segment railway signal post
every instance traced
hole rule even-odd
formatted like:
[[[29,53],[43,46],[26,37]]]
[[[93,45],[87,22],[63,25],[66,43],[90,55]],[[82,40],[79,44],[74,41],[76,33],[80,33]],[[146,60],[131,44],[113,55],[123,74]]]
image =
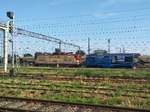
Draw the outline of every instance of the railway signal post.
[[[17,75],[15,73],[14,59],[14,13],[10,11],[7,12],[7,16],[10,20],[9,21],[9,32],[11,35],[12,39],[10,41],[12,45],[12,68],[10,70],[10,74],[8,75],[13,76]]]

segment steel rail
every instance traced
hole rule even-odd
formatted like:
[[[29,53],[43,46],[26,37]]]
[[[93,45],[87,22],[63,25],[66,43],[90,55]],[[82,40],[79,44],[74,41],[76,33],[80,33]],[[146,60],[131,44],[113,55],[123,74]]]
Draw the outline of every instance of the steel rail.
[[[140,82],[140,81],[143,82],[150,82],[150,77],[138,77],[122,76],[104,76],[92,77],[88,77],[84,76],[84,77],[80,75],[75,75],[77,76],[71,75],[61,75],[53,74],[49,74],[35,73],[37,74],[33,73],[16,73],[18,74],[17,77],[28,77],[37,78],[35,77],[40,78],[45,78],[43,79],[52,78],[59,78],[69,80],[69,79],[72,80],[72,79],[77,80],[75,79],[80,80],[89,80],[93,81],[92,80],[96,81],[105,80],[114,80],[118,81],[116,80],[123,81],[133,81],[137,82],[135,81]],[[4,76],[5,77],[6,75],[1,74],[0,76]]]
[[[40,77],[36,76],[29,76],[25,75],[27,76],[20,76],[22,75],[18,76],[20,75],[16,76],[19,77],[31,79],[35,79],[42,80],[42,79],[47,80],[57,80],[64,81],[62,80],[71,81],[75,80],[79,81],[83,81],[88,82],[88,81],[93,82],[108,81],[119,82],[132,82],[130,81],[138,83],[144,83],[142,82],[146,83],[150,83],[150,80],[141,79],[135,80],[137,79],[123,79],[119,78],[121,79],[117,78],[119,79],[112,78],[114,79],[110,78],[98,78],[88,77],[90,78],[84,77],[60,77],[62,76],[58,77],[60,76],[53,77],[49,76],[45,77],[44,75],[44,77],[38,76]]]
[[[40,91],[45,91],[58,92],[62,92],[67,93],[65,92],[70,93],[82,93],[80,94],[84,93],[92,95],[90,94],[99,95],[113,96],[113,93],[102,92],[88,91],[79,90],[75,90],[71,89],[73,90],[69,89],[71,90],[61,89],[56,89],[46,88],[42,88],[28,87],[24,87],[10,86],[5,86],[7,85],[4,86],[0,85],[0,88],[4,88],[5,90],[5,88],[10,89],[18,89],[25,90]],[[149,96],[134,95],[124,94],[120,94],[121,96],[126,97],[135,97],[144,98],[145,99],[150,98]]]
[[[119,76],[115,75],[117,76],[113,75],[115,76],[99,76],[95,77],[97,76],[92,77],[88,77],[84,76],[86,78],[95,78],[96,79],[101,78],[106,79],[104,78],[117,79],[125,79],[129,80],[127,79],[138,80],[146,80],[150,81],[150,77],[140,77],[126,76]],[[79,74],[80,75],[72,75],[74,74],[66,75],[52,74],[46,73],[18,73],[18,75],[24,75],[22,76],[27,75],[31,76],[29,75],[33,76],[31,75],[39,76],[43,76],[44,77],[46,75],[54,76],[59,77],[59,76],[62,77],[79,77],[77,76],[81,77],[79,76],[83,77],[83,76]]]
[[[113,79],[117,79],[115,80],[119,79],[126,80],[131,80],[129,79],[134,80],[143,80],[150,81],[150,77],[138,77],[124,76],[114,76],[116,75],[112,76],[102,76],[92,77],[88,77],[84,76],[84,77],[81,75],[75,75],[77,76],[73,75],[64,75],[50,74],[46,73],[48,74],[36,73],[18,73],[18,75],[23,76],[21,75],[25,76],[23,75],[30,76],[39,76],[43,77],[49,75],[49,76],[60,77],[67,77],[71,78],[69,77],[74,78],[78,78],[76,77],[83,78],[88,78],[93,79],[91,78],[96,79],[101,79],[99,78],[106,79],[106,78]]]
[[[96,109],[100,110],[103,109],[103,110],[108,109],[112,111],[113,109],[113,111],[117,111],[122,112],[122,111],[133,112],[150,112],[150,110],[148,109],[144,109],[132,108],[115,106],[103,105],[97,105],[91,104],[75,103],[70,102],[56,101],[46,100],[34,99],[24,98],[10,97],[6,97],[0,96],[1,101],[2,100],[5,100],[10,101],[8,100],[13,101],[19,101],[32,102],[38,104],[36,103],[44,104],[49,105],[47,104],[53,105],[57,105],[68,106],[72,106],[72,107],[76,106],[82,108],[90,108],[95,110]]]
[[[0,85],[15,85],[30,86],[36,86],[40,87],[38,86],[43,87],[51,87],[49,86],[54,87],[62,87],[63,86],[59,85],[55,84],[53,85],[49,84],[45,84],[31,83],[15,83],[17,82],[14,83],[10,82],[12,83],[6,82],[0,82]],[[117,87],[115,88],[110,88],[102,87],[98,87],[84,86],[78,86],[75,88],[80,89],[95,90],[104,90],[108,91],[106,90],[111,91],[117,91]],[[139,93],[150,93],[150,90],[146,90],[136,89],[137,90],[133,89],[124,89],[122,90],[128,92],[132,92],[136,93],[134,92]],[[63,87],[67,88],[72,88],[75,86],[69,85],[62,85],[64,86]]]
[[[1,107],[0,108],[0,112],[41,112],[36,110],[37,111],[32,110],[34,111],[30,110],[20,109],[13,108]]]

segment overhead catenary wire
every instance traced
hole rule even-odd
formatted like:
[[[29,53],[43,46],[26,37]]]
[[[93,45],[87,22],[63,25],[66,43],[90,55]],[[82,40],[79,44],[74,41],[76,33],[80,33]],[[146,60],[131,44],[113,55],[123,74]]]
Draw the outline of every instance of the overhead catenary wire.
[[[141,16],[131,16],[133,17],[128,19],[128,17],[124,19],[114,19],[113,21],[109,19],[104,21],[105,22],[101,24],[100,22],[104,22],[99,20],[102,20],[100,19],[96,21],[87,21],[79,23],[72,23],[70,24],[69,22],[64,24],[61,23],[55,24],[46,23],[48,24],[38,24],[33,25],[33,24],[30,25],[25,29],[30,30],[36,32],[34,31],[45,29],[43,32],[46,30],[47,30],[47,34],[49,34],[55,37],[63,37],[63,41],[64,39],[65,41],[66,37],[83,37],[81,36],[88,37],[94,37],[94,40],[98,40],[103,39],[100,41],[105,41],[109,38],[112,38],[113,40],[123,42],[120,44],[128,42],[128,44],[127,46],[130,46],[130,49],[133,49],[135,45],[135,47],[137,47],[141,46],[142,48],[140,49],[145,48],[142,46],[147,46],[148,43],[149,45],[149,41],[146,40],[142,41],[136,41],[136,39],[143,38],[139,36],[136,36],[140,33],[145,33],[148,35],[148,33],[150,30],[149,26],[146,24],[141,23],[141,21],[148,20],[149,16],[148,15],[145,15]],[[102,26],[108,23],[112,24],[116,24],[117,21],[120,21],[119,26],[114,27],[114,26],[110,28],[104,27]],[[79,38],[76,42],[80,43],[81,41],[85,42],[86,39]],[[91,30],[87,29],[87,26],[92,28],[90,29]],[[123,37],[124,33],[128,35]],[[135,21],[139,22],[140,20],[140,23],[135,23]],[[128,24],[124,24],[124,22],[128,22]],[[129,23],[133,21],[133,25]],[[128,40],[124,40],[126,37]],[[100,38],[96,38],[99,36],[100,36]],[[69,41],[73,43],[75,42],[71,41]],[[114,44],[113,44],[114,46],[116,45]],[[130,20],[129,22],[127,21]],[[150,37],[146,37],[148,38]],[[132,40],[133,38],[134,40]],[[129,42],[127,41],[131,41]],[[148,18],[145,18],[146,17]],[[26,28],[26,25],[25,26]],[[91,26],[92,24],[92,27]],[[59,30],[60,29],[62,30]],[[41,32],[42,34],[42,31]]]
[[[16,28],[17,30],[17,34],[20,35],[30,36],[31,37],[40,39],[48,41],[50,41],[60,44],[60,43],[63,44],[75,47],[77,47],[79,50],[80,48],[81,47],[72,43],[65,42],[59,39],[49,36],[48,36],[41,34],[30,31],[25,30],[20,28]]]
[[[42,21],[52,19],[62,19],[60,20],[65,19],[69,19],[78,18],[89,17],[93,17],[91,18],[96,17],[92,14],[88,14],[84,15],[74,15],[64,16],[58,17],[44,18],[37,18],[39,19],[35,18],[25,19],[19,19],[15,21],[20,22],[26,22],[29,21],[27,22],[34,21]],[[117,11],[115,11],[117,10],[113,11],[113,13],[124,13],[128,12],[143,11],[147,11],[145,10],[149,11],[150,9],[149,7],[145,8],[146,7],[142,8],[136,9],[125,10],[119,11],[121,10]],[[140,15],[136,15],[133,17],[142,16]],[[108,12],[110,11],[105,11],[105,13]],[[117,19],[115,18],[109,18],[112,19]]]
[[[146,19],[146,20],[150,20],[147,18],[139,18],[133,17],[132,19],[130,18],[131,19],[126,18],[122,20],[112,20],[114,19],[108,20],[106,19],[102,21],[103,20],[92,21],[84,22],[70,23],[69,22],[65,23],[55,23],[51,24],[49,23],[43,24],[45,23],[40,23],[40,26],[38,22],[38,24],[31,24],[33,25],[29,24],[31,25],[25,24],[18,27],[20,27],[24,28],[28,27],[28,28],[32,26],[36,26],[36,28],[43,26],[42,25],[46,27],[53,27],[51,28],[58,27],[77,27],[81,26],[79,27],[83,26],[96,25],[100,25],[113,23],[124,22],[129,22],[142,21]]]

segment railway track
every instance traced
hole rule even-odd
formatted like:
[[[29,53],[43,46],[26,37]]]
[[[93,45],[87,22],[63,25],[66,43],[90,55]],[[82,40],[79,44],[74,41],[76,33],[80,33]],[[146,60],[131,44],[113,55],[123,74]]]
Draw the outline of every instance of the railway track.
[[[53,74],[49,74],[35,73],[37,74],[33,73],[18,73],[17,76],[18,77],[30,79],[45,80],[51,80],[66,81],[82,81],[89,82],[87,81],[94,82],[106,81],[115,82],[128,82],[126,83],[130,82],[143,83],[150,83],[150,77],[138,77],[122,76],[105,76],[91,77],[87,77],[79,75],[73,76],[75,75],[63,75]],[[4,74],[6,75],[1,74],[0,76],[3,77],[9,76],[9,74]]]
[[[70,74],[66,75],[52,74],[46,73],[42,74],[44,73],[18,73],[19,75],[23,76],[27,75],[25,76],[36,76],[45,77],[47,75],[48,76],[61,77],[67,77],[68,76],[70,77],[83,76],[79,74],[80,75],[71,75],[73,74],[68,75]],[[135,80],[150,80],[150,77],[140,77],[126,76],[118,76],[114,74],[114,76],[108,76],[110,75],[106,76],[98,76],[94,78],[104,78],[117,79],[125,79],[130,80],[128,79]]]
[[[76,93],[80,94],[78,93],[82,94],[81,96],[86,98],[91,97],[94,95],[102,95],[109,96],[113,96],[115,91],[113,91],[110,89],[100,89],[98,90],[100,91],[96,90],[91,91],[93,90],[88,90],[80,89],[78,90],[70,88],[69,89],[67,88],[64,89],[60,88],[46,88],[42,86],[43,87],[38,87],[28,84],[27,83],[28,87],[24,87],[20,84],[19,83],[15,85],[8,83],[3,83],[5,84],[0,84],[0,88],[3,89],[14,89],[18,90],[16,89],[23,90],[38,91],[52,92],[67,93]],[[136,97],[143,98],[145,99],[150,98],[149,96],[141,95],[135,95],[135,93],[131,93],[133,94],[131,95],[126,92],[127,93],[121,93],[120,95],[124,97]],[[87,97],[87,95],[82,95],[84,94],[82,93],[86,94],[84,93],[91,95]]]
[[[149,112],[150,110],[146,109],[144,109],[129,108],[121,107],[109,106],[103,105],[93,105],[89,104],[73,103],[57,101],[44,100],[34,99],[21,98],[11,97],[0,97],[0,111],[3,112]]]
[[[45,80],[51,80],[66,81],[81,81],[90,82],[88,81],[93,82],[107,81],[114,82],[128,82],[126,83],[130,82],[143,83],[150,83],[150,78],[148,77],[141,77],[143,78],[134,77],[118,76],[113,76],[105,77],[107,76],[91,77],[84,77],[78,76],[64,75],[60,75],[52,74],[54,75],[50,74],[52,75],[36,74],[38,75],[33,74],[29,74],[21,73],[20,75],[20,73],[16,76],[18,77],[30,79]],[[4,76],[3,74],[4,78],[6,75]]]
[[[0,82],[0,86],[3,85],[7,85],[5,86],[12,85],[16,85],[14,86],[19,85],[23,86],[38,87],[43,87],[41,88],[48,87],[48,88],[51,87],[59,87],[57,88],[62,87],[61,85],[57,84],[52,84],[54,85],[49,84],[45,84],[31,83],[24,83],[10,82],[12,83],[8,82]],[[79,89],[82,89],[91,91],[96,90],[112,91],[117,91],[118,88],[119,90],[119,87],[112,88],[104,87],[100,87],[86,86],[77,86],[74,88]],[[148,90],[144,89],[124,89],[122,90],[127,92],[142,93],[149,93],[150,95],[150,90],[146,89]],[[63,85],[64,88],[73,88],[75,87],[72,85],[67,84],[69,85]]]

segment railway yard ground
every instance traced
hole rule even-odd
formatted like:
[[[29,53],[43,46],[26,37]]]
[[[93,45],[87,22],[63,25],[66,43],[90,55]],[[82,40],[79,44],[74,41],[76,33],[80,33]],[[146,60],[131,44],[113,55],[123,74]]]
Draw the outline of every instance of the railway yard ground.
[[[0,107],[0,111],[19,111],[17,112],[24,111],[29,111],[38,112],[36,111],[65,112],[109,112],[116,111],[120,112],[125,111],[125,112],[136,111],[150,111],[150,69],[146,68],[142,68],[134,70],[130,69],[120,69],[88,68],[61,68],[39,67],[21,67],[16,69],[16,77],[11,77],[6,74],[1,73],[0,77],[0,101],[1,99]]]

